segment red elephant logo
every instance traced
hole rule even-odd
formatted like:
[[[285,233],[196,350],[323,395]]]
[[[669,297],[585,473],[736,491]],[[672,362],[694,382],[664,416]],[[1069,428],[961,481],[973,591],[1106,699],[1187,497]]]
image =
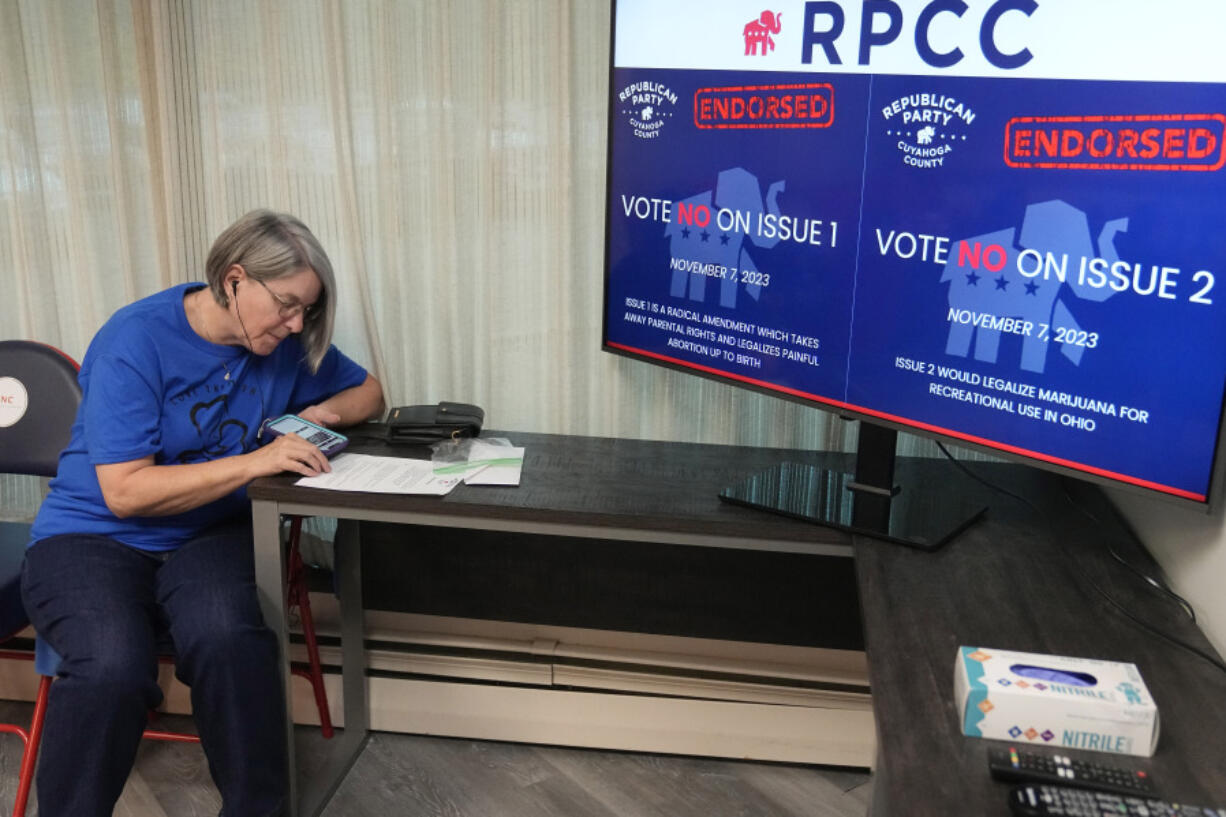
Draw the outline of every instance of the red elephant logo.
[[[757,55],[759,46],[761,46],[761,56],[765,56],[776,47],[771,35],[780,33],[781,27],[781,14],[764,9],[757,19],[751,21],[744,26],[743,33],[745,44],[745,55]]]

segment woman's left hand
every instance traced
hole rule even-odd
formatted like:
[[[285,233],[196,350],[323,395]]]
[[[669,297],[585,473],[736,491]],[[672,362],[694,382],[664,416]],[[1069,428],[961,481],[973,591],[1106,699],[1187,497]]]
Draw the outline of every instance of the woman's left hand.
[[[300,418],[324,427],[331,427],[335,425],[348,426],[363,422],[382,412],[384,403],[381,384],[372,376],[368,374],[363,384],[342,391],[319,403],[307,407],[296,413]]]
[[[323,427],[329,427],[341,420],[340,415],[323,408],[318,405],[312,405],[299,412],[298,416],[302,419]]]

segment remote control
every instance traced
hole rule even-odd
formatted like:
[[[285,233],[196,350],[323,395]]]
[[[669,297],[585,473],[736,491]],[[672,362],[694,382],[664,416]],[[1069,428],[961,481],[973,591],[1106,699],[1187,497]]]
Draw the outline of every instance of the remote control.
[[[1153,780],[1144,770],[1072,759],[1063,755],[1051,755],[1010,747],[1006,749],[993,747],[988,750],[989,767],[992,777],[999,780],[1022,783],[1043,783],[1096,790],[1126,795],[1152,795],[1155,791]]]
[[[1049,785],[1027,785],[1014,788],[1009,797],[1011,811],[1018,817],[1043,817],[1059,815],[1063,817],[1226,817],[1226,808],[1212,808],[1185,805],[1156,800]]]

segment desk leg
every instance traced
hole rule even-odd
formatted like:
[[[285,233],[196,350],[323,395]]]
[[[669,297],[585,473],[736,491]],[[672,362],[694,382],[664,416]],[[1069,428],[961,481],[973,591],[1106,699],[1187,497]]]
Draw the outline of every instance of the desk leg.
[[[872,769],[870,783],[871,787],[869,805],[866,817],[888,817],[888,812],[886,804],[886,772],[880,735],[878,735],[876,766]]]
[[[316,817],[321,813],[364,747],[368,734],[368,710],[366,698],[364,630],[360,575],[360,548],[356,522],[341,520],[337,533],[337,577],[340,596],[344,725],[322,750],[326,756],[319,767],[305,780],[299,780],[295,759],[295,731],[293,721],[287,614],[286,562],[280,534],[280,512],[276,502],[252,501],[256,584],[263,614],[267,624],[277,637],[282,660],[281,669],[286,706],[289,812],[294,817]]]
[[[281,662],[282,685],[286,709],[289,809],[289,814],[298,815],[294,749],[294,731],[290,683],[289,650],[287,624],[287,596],[285,555],[281,545],[280,514],[276,502],[252,501],[255,576],[258,595],[265,622],[277,637]]]
[[[318,773],[301,782],[297,810],[292,814],[310,817],[320,814],[365,746],[368,735],[368,713],[365,672],[364,625],[360,575],[360,545],[357,521],[340,519],[336,533],[334,566],[340,603],[344,725],[328,743],[326,764]]]
[[[361,547],[358,522],[344,519],[338,523],[337,546],[343,553],[338,570],[338,577],[342,622],[342,647],[345,729],[365,736],[369,728],[368,718],[367,683],[365,678],[366,658],[364,644],[365,628],[361,581]]]

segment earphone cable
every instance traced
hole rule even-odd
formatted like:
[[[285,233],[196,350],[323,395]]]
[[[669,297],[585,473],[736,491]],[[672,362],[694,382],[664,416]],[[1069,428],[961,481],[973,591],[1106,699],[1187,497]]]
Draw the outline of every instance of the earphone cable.
[[[247,343],[249,355],[248,362],[248,368],[255,365],[252,359],[254,352],[253,344],[241,315],[237,298],[237,290],[239,282],[237,280],[232,282],[232,290],[235,313]],[[258,427],[255,441],[260,442],[267,419],[266,408],[263,393],[263,389],[257,377],[255,387],[260,404],[260,411]]]

